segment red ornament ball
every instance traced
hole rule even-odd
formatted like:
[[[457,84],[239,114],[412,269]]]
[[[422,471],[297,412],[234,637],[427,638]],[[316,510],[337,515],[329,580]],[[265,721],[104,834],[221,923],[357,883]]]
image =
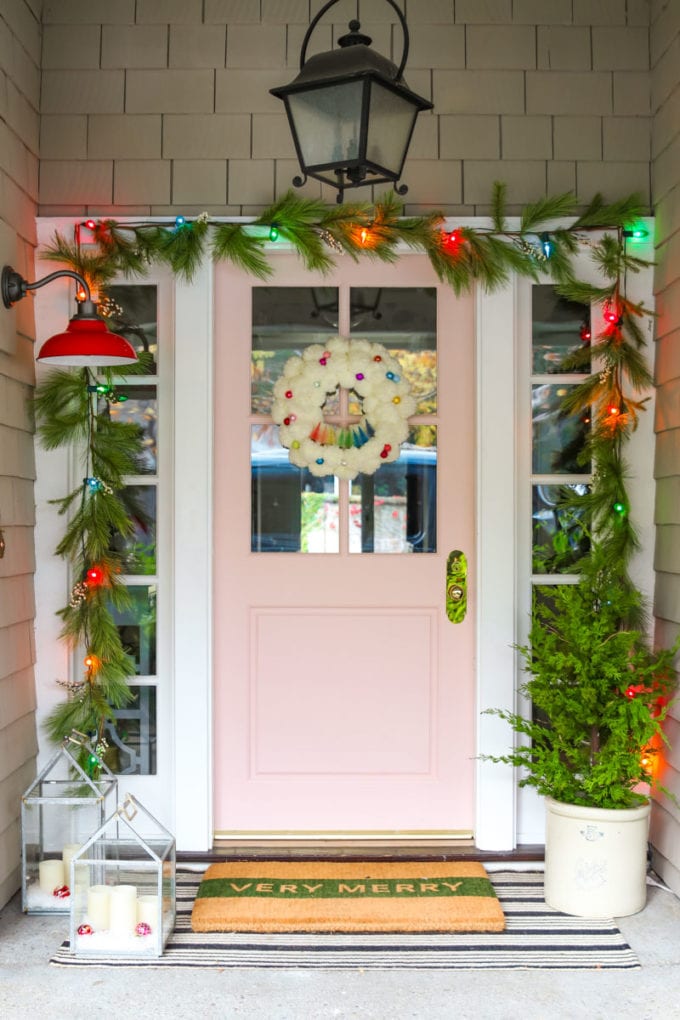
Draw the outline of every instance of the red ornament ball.
[[[78,927],[77,931],[78,935],[91,935],[94,933],[92,927],[88,924],[83,924]]]
[[[286,391],[285,396],[287,399],[291,399],[293,397],[293,393],[291,390],[287,390],[289,391]]]
[[[152,933],[152,929],[150,925],[146,922],[140,922],[135,926],[135,931],[136,935],[141,937],[150,935]]]
[[[70,888],[66,885],[61,885],[63,886],[56,887],[53,892],[53,895],[58,898],[66,898],[70,896]]]
[[[283,423],[284,425],[289,426],[291,422],[291,418],[290,417],[286,417],[285,419],[284,417]]]
[[[376,355],[373,360],[378,363],[382,361],[382,357],[380,355]]]

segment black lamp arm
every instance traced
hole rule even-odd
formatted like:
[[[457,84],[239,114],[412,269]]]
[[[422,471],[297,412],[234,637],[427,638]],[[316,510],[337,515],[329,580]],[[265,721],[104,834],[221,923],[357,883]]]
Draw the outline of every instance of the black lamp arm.
[[[86,296],[84,301],[78,304],[91,304],[91,292],[87,281],[79,274],[71,270],[58,270],[37,281],[30,283],[26,280],[10,266],[6,265],[2,271],[1,286],[3,305],[8,308],[25,297],[27,292],[39,289],[57,278],[70,277],[77,281],[82,287]]]
[[[395,11],[398,17],[402,28],[403,36],[403,49],[402,58],[395,77],[395,81],[401,79],[407,61],[410,41],[406,21],[402,12],[397,5],[394,0],[386,0]],[[303,40],[300,57],[300,70],[302,70],[306,60],[306,53],[309,40],[314,29],[324,14],[339,1],[337,0],[328,0],[313,19],[308,28]]]

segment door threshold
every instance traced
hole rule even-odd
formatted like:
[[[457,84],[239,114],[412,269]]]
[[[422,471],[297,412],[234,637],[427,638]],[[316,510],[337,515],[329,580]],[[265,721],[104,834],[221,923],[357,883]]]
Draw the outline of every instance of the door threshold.
[[[544,858],[544,846],[540,844],[522,845],[510,851],[499,852],[479,850],[472,840],[422,840],[398,843],[375,840],[292,840],[288,841],[256,840],[216,841],[211,851],[193,853],[185,851],[177,853],[177,861],[218,862],[224,860],[350,860],[367,860],[380,861],[399,860],[432,861],[436,860],[496,862],[542,862]]]

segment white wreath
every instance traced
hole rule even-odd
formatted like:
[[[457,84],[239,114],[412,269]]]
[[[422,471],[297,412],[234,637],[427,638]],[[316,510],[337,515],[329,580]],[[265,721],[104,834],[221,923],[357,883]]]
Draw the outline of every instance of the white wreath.
[[[359,473],[372,474],[383,464],[398,459],[401,444],[408,436],[408,418],[416,412],[416,404],[397,360],[380,344],[361,339],[334,337],[323,346],[317,344],[307,347],[301,355],[293,355],[285,364],[282,375],[274,385],[273,419],[280,427],[280,441],[289,451],[290,462],[318,476],[332,475],[351,480]],[[325,423],[322,411],[327,395],[335,392],[338,386],[354,391],[363,401],[363,413],[360,422],[342,427]]]

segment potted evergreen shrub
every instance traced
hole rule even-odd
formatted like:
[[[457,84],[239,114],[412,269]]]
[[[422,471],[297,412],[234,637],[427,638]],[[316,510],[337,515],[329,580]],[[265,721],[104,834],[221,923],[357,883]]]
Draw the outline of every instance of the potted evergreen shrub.
[[[545,899],[555,909],[582,916],[621,916],[641,910],[646,900],[646,867],[650,788],[663,788],[654,772],[658,753],[664,741],[662,726],[674,685],[672,662],[677,647],[654,652],[637,622],[641,613],[641,594],[607,563],[605,552],[595,547],[582,565],[580,582],[538,587],[535,593],[531,627],[527,644],[519,647],[527,676],[520,689],[533,706],[532,718],[499,710],[490,710],[506,720],[521,739],[514,751],[492,759],[522,767],[521,786],[534,786],[546,799]]]

